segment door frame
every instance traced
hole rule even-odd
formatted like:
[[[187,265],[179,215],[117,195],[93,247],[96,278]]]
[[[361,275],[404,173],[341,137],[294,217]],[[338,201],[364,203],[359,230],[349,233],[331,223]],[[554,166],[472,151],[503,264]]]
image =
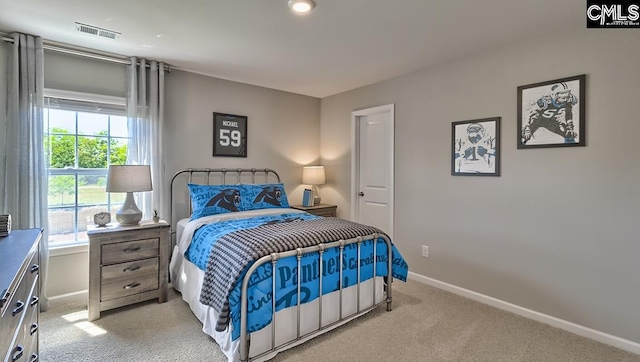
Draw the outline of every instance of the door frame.
[[[359,190],[360,152],[360,125],[359,121],[361,117],[383,113],[390,113],[391,130],[388,141],[390,146],[389,157],[391,176],[389,184],[390,193],[389,198],[390,209],[389,216],[389,223],[390,227],[389,232],[389,236],[393,239],[394,221],[394,211],[395,207],[394,198],[395,190],[394,185],[395,175],[394,156],[395,146],[394,142],[395,128],[395,104],[390,104],[354,111],[351,114],[351,175],[351,219],[355,221],[359,220],[358,195]]]

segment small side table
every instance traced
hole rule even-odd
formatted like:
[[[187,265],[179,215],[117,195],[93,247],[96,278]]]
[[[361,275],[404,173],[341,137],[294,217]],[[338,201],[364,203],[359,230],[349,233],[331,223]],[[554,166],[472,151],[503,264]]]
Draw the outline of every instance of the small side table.
[[[331,217],[336,217],[336,213],[337,205],[327,204],[321,204],[323,203],[317,205],[311,206],[293,205],[289,206],[294,209],[302,210],[307,212],[318,216]]]
[[[156,222],[145,220],[136,225],[127,226],[116,224],[109,224],[103,228],[93,225],[88,225],[89,247],[89,285],[88,320],[92,321],[101,317],[99,312],[157,298],[160,304],[167,300],[169,240],[169,224],[163,220]]]

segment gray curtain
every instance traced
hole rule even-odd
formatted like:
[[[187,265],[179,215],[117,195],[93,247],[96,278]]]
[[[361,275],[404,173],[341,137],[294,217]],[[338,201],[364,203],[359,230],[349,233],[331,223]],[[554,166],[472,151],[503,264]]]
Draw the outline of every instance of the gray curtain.
[[[153,192],[136,193],[136,204],[143,213],[143,219],[150,219],[154,209],[158,211],[160,217],[169,217],[164,214],[162,199],[163,195],[163,178],[162,148],[162,134],[164,114],[164,85],[165,67],[163,63],[155,61],[149,61],[132,56],[127,75],[127,113],[129,133],[131,140],[128,145],[127,164],[150,165],[152,177]]]
[[[45,312],[50,307],[46,291],[49,253],[48,242],[47,178],[43,142],[43,106],[44,102],[43,91],[44,86],[43,69],[43,44],[41,38],[23,34],[13,33],[14,41],[8,64],[7,91],[6,141],[4,147],[5,162],[1,177],[4,181],[1,192],[2,198],[1,204],[2,214],[10,214],[12,218],[12,229],[43,228],[44,233],[40,246],[40,309]]]

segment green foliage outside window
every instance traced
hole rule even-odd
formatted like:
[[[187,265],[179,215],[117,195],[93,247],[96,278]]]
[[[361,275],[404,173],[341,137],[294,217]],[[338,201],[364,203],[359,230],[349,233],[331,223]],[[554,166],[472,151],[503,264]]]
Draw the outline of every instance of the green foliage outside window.
[[[64,129],[53,127],[49,136],[44,138],[44,148],[47,154],[48,167],[52,169],[76,168],[76,138],[78,143],[77,152],[78,162],[77,169],[106,169],[109,164],[126,164],[127,147],[126,143],[122,143],[115,139],[109,139],[106,131],[100,131],[94,136],[77,136]],[[65,195],[72,196],[75,192],[75,176],[50,176],[49,187],[49,196],[57,199],[49,201],[53,204],[65,204]],[[105,186],[106,178],[102,176],[83,175],[78,177],[78,186]],[[74,203],[75,199],[67,201]]]
[[[50,135],[44,139],[44,143],[45,150],[50,153],[48,159],[50,168],[58,168],[75,167],[75,145],[76,135],[70,135],[67,130],[57,128],[53,128]],[[107,168],[107,148],[109,144],[109,140],[107,137],[107,131],[99,131],[96,137],[88,136],[78,136],[78,168],[97,168],[95,169]],[[126,144],[119,144],[116,139],[110,139],[110,164],[125,164],[126,160],[127,148]]]

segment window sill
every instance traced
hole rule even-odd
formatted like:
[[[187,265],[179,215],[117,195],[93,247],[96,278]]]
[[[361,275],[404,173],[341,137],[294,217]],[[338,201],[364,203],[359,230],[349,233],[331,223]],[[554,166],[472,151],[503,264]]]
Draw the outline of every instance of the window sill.
[[[50,257],[62,256],[67,255],[83,253],[87,253],[89,249],[88,241],[84,243],[72,245],[52,247],[49,248]]]

